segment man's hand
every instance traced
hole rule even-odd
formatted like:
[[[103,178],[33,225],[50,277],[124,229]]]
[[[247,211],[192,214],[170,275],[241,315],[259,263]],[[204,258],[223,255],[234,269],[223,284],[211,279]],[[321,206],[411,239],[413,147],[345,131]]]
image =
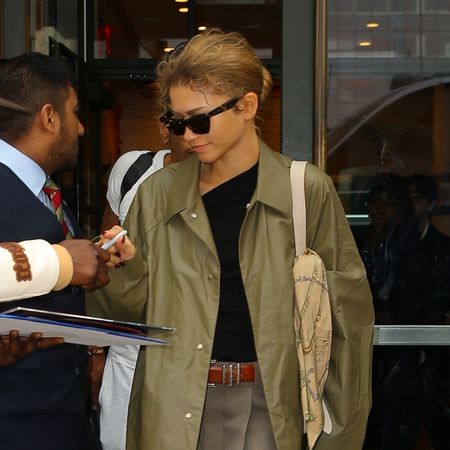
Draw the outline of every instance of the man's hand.
[[[91,406],[95,411],[99,406],[99,396],[106,360],[106,356],[105,349],[99,347],[89,346],[88,354],[90,355],[88,366],[89,380],[90,392]]]
[[[64,339],[59,337],[49,338],[42,338],[42,333],[35,332],[28,337],[21,338],[17,330],[11,330],[8,336],[0,336],[0,367],[3,367],[15,364],[18,360],[35,351],[41,349],[46,349],[55,346],[60,345],[64,343]]]
[[[111,257],[110,253],[94,245],[91,241],[83,239],[70,239],[58,243],[65,248],[71,256],[73,263],[73,276],[70,284],[82,286],[86,290],[91,291],[101,287],[109,282],[108,271],[105,263],[110,261]]]

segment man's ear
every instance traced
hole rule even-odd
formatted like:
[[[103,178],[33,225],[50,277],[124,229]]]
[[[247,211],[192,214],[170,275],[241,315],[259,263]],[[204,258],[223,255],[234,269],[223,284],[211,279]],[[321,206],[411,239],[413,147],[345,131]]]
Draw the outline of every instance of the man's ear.
[[[239,104],[238,108],[244,112],[245,118],[247,120],[254,120],[258,107],[259,102],[257,94],[252,92],[248,92],[250,93],[245,94]]]
[[[40,123],[43,128],[52,133],[55,133],[57,129],[57,124],[59,116],[58,115],[54,108],[51,104],[45,104],[41,109],[39,113]]]

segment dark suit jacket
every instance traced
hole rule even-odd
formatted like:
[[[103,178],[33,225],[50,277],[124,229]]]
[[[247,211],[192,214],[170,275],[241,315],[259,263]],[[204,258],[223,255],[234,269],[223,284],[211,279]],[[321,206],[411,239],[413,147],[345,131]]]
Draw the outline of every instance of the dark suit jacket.
[[[85,412],[87,347],[68,344],[49,349],[36,351],[12,366],[0,368],[0,422],[1,438],[0,449],[5,450],[35,449],[56,450],[85,450],[89,448],[86,443],[88,430]],[[64,239],[62,228],[57,218],[27,187],[8,167],[0,163],[0,241],[17,241],[40,238],[56,244]],[[84,314],[84,293],[81,289],[68,286],[64,290],[33,298],[0,304],[1,310],[20,306],[79,314]],[[80,229],[74,216],[67,211],[76,236],[80,234]]]

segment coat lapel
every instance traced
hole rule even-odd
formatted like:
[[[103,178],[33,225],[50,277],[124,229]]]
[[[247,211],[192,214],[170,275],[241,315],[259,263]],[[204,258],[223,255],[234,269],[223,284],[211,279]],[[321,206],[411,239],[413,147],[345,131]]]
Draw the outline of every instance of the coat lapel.
[[[199,180],[200,163],[195,155],[191,155],[188,159],[179,164],[174,175],[168,194],[167,207],[164,216],[164,222],[168,223],[176,216],[180,216],[193,233],[200,239],[217,258],[217,253],[208,218],[198,188],[198,183],[193,183],[192,180]]]

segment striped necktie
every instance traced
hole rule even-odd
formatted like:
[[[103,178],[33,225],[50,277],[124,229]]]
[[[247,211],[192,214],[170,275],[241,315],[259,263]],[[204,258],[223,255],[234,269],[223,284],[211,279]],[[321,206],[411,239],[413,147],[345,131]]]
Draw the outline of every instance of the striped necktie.
[[[65,219],[63,208],[61,191],[54,181],[48,176],[46,182],[43,188],[43,192],[48,196],[51,202],[54,211],[63,229],[64,234],[67,240],[73,238],[72,232],[71,232]]]

